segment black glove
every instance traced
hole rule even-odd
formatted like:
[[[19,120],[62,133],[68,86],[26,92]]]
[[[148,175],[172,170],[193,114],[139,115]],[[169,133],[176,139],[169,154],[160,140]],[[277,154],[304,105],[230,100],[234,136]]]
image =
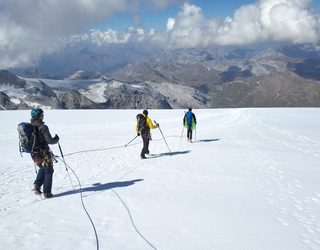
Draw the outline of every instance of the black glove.
[[[53,139],[59,140],[59,135],[58,137],[57,133]]]
[[[138,133],[137,136],[140,136],[140,133]]]

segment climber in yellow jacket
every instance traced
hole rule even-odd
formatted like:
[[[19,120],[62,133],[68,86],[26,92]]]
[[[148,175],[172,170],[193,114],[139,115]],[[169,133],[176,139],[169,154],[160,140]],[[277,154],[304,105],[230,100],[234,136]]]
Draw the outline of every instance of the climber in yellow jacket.
[[[146,158],[145,154],[149,154],[149,141],[152,140],[150,132],[150,129],[155,129],[159,127],[159,125],[158,123],[154,125],[153,125],[152,121],[148,116],[148,111],[144,109],[143,114],[138,114],[137,117],[137,122],[136,127],[137,135],[139,136],[141,135],[143,142],[143,147],[140,155],[142,159],[145,159]]]

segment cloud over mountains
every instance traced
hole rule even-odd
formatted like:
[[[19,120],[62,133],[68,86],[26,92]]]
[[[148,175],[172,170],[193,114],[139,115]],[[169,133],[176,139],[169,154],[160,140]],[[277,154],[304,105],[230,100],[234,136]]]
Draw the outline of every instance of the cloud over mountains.
[[[37,62],[42,55],[53,53],[69,43],[75,43],[80,40],[90,41],[98,45],[111,43],[116,44],[124,44],[134,42],[150,42],[150,44],[168,49],[203,47],[214,45],[244,45],[267,41],[286,42],[296,44],[308,43],[315,45],[319,42],[320,34],[320,16],[311,9],[312,0],[261,0],[252,4],[242,6],[234,12],[234,16],[225,18],[216,17],[210,20],[205,19],[201,8],[188,3],[182,4],[181,0],[152,1],[140,0],[67,0],[44,1],[23,0],[0,0],[0,58],[1,56],[0,68],[25,67]],[[138,10],[145,6],[155,9],[164,9],[173,4],[181,4],[181,11],[174,17],[168,18],[166,31],[157,33],[154,29],[148,30],[128,28],[127,32],[123,33],[110,29],[104,32],[97,30],[88,31],[85,27],[89,23],[107,22],[108,18],[117,13],[130,12],[134,18],[138,18]]]
[[[164,33],[155,34],[152,40],[163,46],[173,49],[179,48],[202,47],[213,45],[219,45],[223,46],[230,45],[244,45],[267,41],[286,42],[297,44],[310,43],[315,45],[319,41],[320,29],[320,22],[319,15],[313,12],[309,7],[312,1],[308,0],[261,0],[253,4],[243,6],[235,11],[233,18],[228,17],[223,20],[219,18],[215,18],[211,20],[205,20],[201,8],[194,5],[184,4],[181,10],[175,18],[170,18],[167,23],[167,31]]]

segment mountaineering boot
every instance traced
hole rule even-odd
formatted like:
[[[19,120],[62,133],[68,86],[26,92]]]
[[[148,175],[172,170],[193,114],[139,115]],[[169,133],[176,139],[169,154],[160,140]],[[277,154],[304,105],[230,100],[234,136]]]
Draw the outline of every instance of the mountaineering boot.
[[[35,194],[40,195],[42,194],[40,187],[36,184],[35,183],[31,189],[31,192],[32,190]]]
[[[42,193],[42,195],[41,195],[43,199],[45,199],[53,197],[53,194],[51,193]]]

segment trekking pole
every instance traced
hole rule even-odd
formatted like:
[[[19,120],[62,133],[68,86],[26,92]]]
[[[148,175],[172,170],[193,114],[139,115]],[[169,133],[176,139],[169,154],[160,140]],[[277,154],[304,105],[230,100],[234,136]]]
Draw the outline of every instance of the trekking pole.
[[[184,129],[185,126],[183,124],[183,128],[180,140],[181,140],[183,135]],[[185,115],[186,117],[186,111],[184,111]],[[185,124],[185,120],[184,118],[184,122]]]
[[[137,134],[137,136],[133,138],[130,142],[125,145],[126,148],[133,140],[135,140],[138,136]]]
[[[183,128],[180,140],[182,139],[184,130],[184,125]]]
[[[160,130],[160,126],[158,126],[159,129],[161,133],[166,144],[168,148],[169,152],[171,152],[171,151],[166,141],[161,129]],[[154,119],[154,123],[157,124],[157,123]]]
[[[73,191],[75,191],[74,187],[72,183],[70,175],[68,170],[67,165],[65,161],[63,153],[59,142],[58,140],[58,144],[59,148],[63,161],[65,165],[66,170],[68,174],[71,185],[73,189]]]

